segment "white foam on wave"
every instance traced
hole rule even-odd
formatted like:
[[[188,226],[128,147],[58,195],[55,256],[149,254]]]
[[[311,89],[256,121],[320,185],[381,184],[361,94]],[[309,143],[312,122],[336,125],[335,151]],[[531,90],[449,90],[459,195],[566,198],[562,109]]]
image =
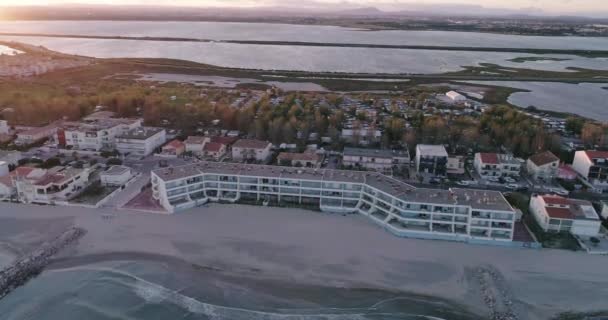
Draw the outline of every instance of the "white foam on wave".
[[[191,313],[203,315],[207,317],[211,320],[222,320],[226,319],[235,320],[347,320],[364,320],[369,319],[374,316],[393,316],[402,318],[409,317],[425,317],[431,320],[445,320],[443,319],[424,315],[420,315],[401,313],[379,312],[375,308],[387,300],[382,301],[375,305],[369,308],[359,308],[360,312],[352,313],[354,309],[326,308],[333,312],[319,313],[307,313],[303,314],[291,313],[281,313],[260,311],[242,308],[230,307],[215,305],[203,302],[183,294],[178,291],[167,288],[159,284],[151,282],[135,275],[122,270],[105,267],[97,267],[85,266],[66,269],[54,270],[51,272],[84,271],[102,271],[117,274],[134,280],[133,284],[121,283],[124,285],[132,288],[133,292],[147,303],[154,304],[167,303],[171,303],[184,309]]]

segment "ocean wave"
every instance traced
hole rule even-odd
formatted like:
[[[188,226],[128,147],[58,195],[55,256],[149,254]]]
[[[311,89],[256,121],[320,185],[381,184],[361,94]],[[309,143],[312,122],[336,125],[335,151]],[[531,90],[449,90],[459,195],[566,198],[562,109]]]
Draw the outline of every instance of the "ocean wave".
[[[53,270],[52,272],[93,271],[102,272],[130,279],[133,282],[125,282],[118,279],[103,277],[104,281],[115,282],[130,289],[135,295],[149,304],[172,304],[181,308],[192,314],[200,315],[212,320],[223,320],[227,319],[234,320],[358,320],[381,319],[416,319],[445,320],[440,318],[423,315],[412,314],[397,312],[382,312],[378,307],[390,300],[397,300],[398,298],[379,301],[368,308],[343,308],[285,309],[281,312],[262,311],[243,308],[222,306],[203,302],[180,292],[142,278],[126,271],[109,267],[80,266],[80,267]],[[91,304],[80,301],[76,303],[97,312],[107,312],[96,308]]]

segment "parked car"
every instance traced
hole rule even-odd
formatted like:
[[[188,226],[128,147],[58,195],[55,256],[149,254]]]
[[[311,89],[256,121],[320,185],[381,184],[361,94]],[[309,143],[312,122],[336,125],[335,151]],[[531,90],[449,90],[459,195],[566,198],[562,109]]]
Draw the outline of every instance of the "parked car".
[[[519,185],[515,184],[507,184],[506,187],[507,189],[512,190],[517,190],[519,187]]]
[[[516,180],[510,177],[505,177],[504,180],[507,184],[508,183],[512,184],[516,182]]]
[[[469,181],[459,181],[455,184],[462,186],[467,186],[471,185],[471,182]]]
[[[500,178],[496,177],[488,177],[487,180],[491,182],[499,183],[500,182]]]

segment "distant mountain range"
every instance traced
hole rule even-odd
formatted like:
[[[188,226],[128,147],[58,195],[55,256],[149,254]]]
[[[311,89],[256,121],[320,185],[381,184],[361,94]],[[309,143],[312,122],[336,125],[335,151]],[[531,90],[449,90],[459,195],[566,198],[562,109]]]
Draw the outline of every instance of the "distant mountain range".
[[[157,20],[179,18],[185,20],[193,20],[207,18],[226,18],[230,17],[239,18],[308,17],[312,18],[343,17],[373,18],[424,17],[483,17],[500,18],[581,20],[592,19],[608,20],[608,12],[583,13],[571,16],[558,16],[549,14],[538,8],[506,9],[492,8],[475,5],[402,4],[390,10],[382,10],[376,7],[359,7],[347,2],[340,3],[339,8],[335,4],[329,5],[310,0],[294,1],[287,0],[280,6],[254,7],[211,7],[207,8],[201,7],[160,6],[156,5],[147,6],[91,5],[77,4],[46,6],[0,6],[0,18],[9,19],[72,19],[109,18],[124,19],[128,18]]]

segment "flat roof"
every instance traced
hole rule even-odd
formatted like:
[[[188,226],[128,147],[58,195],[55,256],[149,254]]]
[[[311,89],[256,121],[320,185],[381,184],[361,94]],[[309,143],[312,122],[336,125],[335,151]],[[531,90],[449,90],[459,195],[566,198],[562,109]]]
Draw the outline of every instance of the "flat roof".
[[[484,210],[513,211],[513,209],[500,192],[484,190],[462,189],[453,189],[447,190],[441,189],[417,188],[404,182],[388,176],[375,172],[323,169],[298,168],[263,165],[233,163],[199,162],[199,163],[153,170],[154,174],[165,182],[200,175],[205,173],[248,176],[275,178],[309,180],[341,183],[339,182],[365,184],[391,195],[408,202],[416,202],[443,205],[456,205],[469,206],[475,209]]]
[[[103,175],[120,175],[126,172],[132,170],[128,167],[116,165],[115,165],[113,166],[112,166],[107,170],[101,173]]]
[[[351,156],[370,157],[389,158],[405,156],[409,154],[405,151],[399,151],[384,149],[371,149],[361,148],[345,147],[343,153],[344,156]]]
[[[118,136],[116,138],[125,139],[144,140],[149,138],[165,130],[163,128],[149,127],[139,127],[141,128],[136,128],[129,131],[128,132]]]
[[[422,155],[427,156],[437,156],[448,157],[448,153],[443,145],[434,145],[418,144],[416,147],[417,152],[419,152],[421,156]]]

